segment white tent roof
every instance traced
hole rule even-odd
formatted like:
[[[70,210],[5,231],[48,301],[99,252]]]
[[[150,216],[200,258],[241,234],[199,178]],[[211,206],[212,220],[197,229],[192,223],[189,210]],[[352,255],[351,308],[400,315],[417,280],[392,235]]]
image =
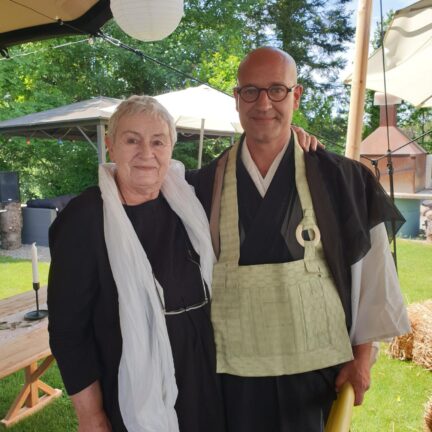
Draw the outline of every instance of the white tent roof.
[[[384,37],[384,51],[387,93],[401,98],[417,107],[432,107],[432,0],[422,0],[410,6],[396,12],[395,16]],[[369,56],[366,83],[366,88],[377,91],[384,92],[384,75],[382,61],[382,47]],[[344,82],[351,84],[352,74]]]
[[[237,111],[236,111],[234,98],[205,85],[201,85],[197,87],[191,87],[184,90],[176,91],[160,95],[155,97],[170,113],[174,118],[176,125],[179,130],[201,130],[203,119],[205,132],[217,132],[234,134],[242,132]]]
[[[211,135],[221,136],[225,135],[230,136],[243,131],[239,121],[239,117],[235,107],[235,99],[232,97],[205,85],[200,86],[153,96],[156,99],[167,109],[174,119],[177,131],[181,133],[187,132],[194,133],[200,133],[204,122],[204,134]],[[108,115],[112,115],[118,104],[114,104],[103,109]]]
[[[193,87],[156,96],[154,96],[168,111],[174,119],[177,131],[183,133],[200,133],[198,161],[198,167],[201,167],[204,134],[221,136],[225,135],[232,136],[236,133],[241,133],[243,130],[240,124],[238,113],[236,110],[234,98],[210,87],[205,85],[201,85],[196,87]],[[113,106],[106,109],[106,111],[113,112],[117,107]]]

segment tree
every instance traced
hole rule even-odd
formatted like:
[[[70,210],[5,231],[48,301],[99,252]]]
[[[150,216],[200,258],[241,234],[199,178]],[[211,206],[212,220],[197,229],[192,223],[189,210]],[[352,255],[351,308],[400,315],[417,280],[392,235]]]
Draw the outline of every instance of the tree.
[[[291,54],[296,61],[299,69],[300,80],[304,83],[305,87],[315,89],[319,87],[329,90],[329,84],[335,80],[340,69],[346,64],[341,54],[345,51],[345,43],[351,40],[354,34],[354,29],[350,24],[351,12],[346,7],[350,0],[327,1],[321,0],[276,0],[269,3],[265,16],[267,25],[274,31],[275,41],[283,49]],[[325,74],[326,80],[318,85],[316,78]]]
[[[335,96],[331,95],[327,96],[318,94],[312,99],[308,99],[303,102],[305,119],[304,128],[310,133],[316,136],[325,144],[327,149],[343,155],[345,148],[346,132],[348,108],[348,96],[347,92],[343,92]],[[300,122],[299,125],[304,126]]]
[[[18,138],[0,138],[0,170],[19,172],[21,197],[24,202],[31,198],[53,197],[61,195],[80,192],[89,186],[97,183],[97,157],[95,151],[87,143],[66,141],[54,143],[50,140],[38,140]]]
[[[231,94],[236,82],[236,73],[239,62],[250,49],[262,45],[276,45],[291,52],[298,62],[302,82],[310,87],[315,72],[326,73],[330,79],[342,62],[339,57],[343,44],[352,34],[345,6],[348,0],[327,2],[315,0],[185,0],[185,17],[175,32],[162,41],[147,43],[135,40],[122,32],[113,20],[109,22],[102,29],[104,33],[143,53],[139,55],[113,45],[97,37],[90,44],[81,36],[42,41],[11,48],[10,54],[13,59],[0,61],[0,120],[55,107],[100,95],[123,98],[135,93],[153,95],[197,84],[193,77]],[[65,193],[95,182],[96,176],[95,155],[87,143],[75,143],[71,146],[33,142],[28,146],[18,139],[0,141],[0,163],[3,169],[15,169],[22,172],[25,195]],[[337,99],[321,97],[314,99],[307,90],[302,110],[296,113],[294,121],[307,129],[311,123],[318,125],[312,130],[330,130],[330,118],[336,110],[333,105]],[[181,144],[176,150],[189,166],[196,166],[196,144]],[[209,141],[204,151],[204,161],[215,155],[214,151],[227,147],[229,140]],[[72,178],[70,182],[58,176],[55,168],[49,163],[50,157],[60,165]],[[85,181],[80,181],[81,172],[75,169],[78,160],[85,173],[88,168],[93,174],[84,176]],[[16,158],[12,156],[16,151],[20,156]],[[29,165],[36,171],[30,172]]]
[[[430,153],[432,153],[432,109],[429,108],[415,109],[405,104],[399,110],[399,124],[409,136],[413,139],[423,136],[417,140],[417,143],[421,145],[424,149]]]

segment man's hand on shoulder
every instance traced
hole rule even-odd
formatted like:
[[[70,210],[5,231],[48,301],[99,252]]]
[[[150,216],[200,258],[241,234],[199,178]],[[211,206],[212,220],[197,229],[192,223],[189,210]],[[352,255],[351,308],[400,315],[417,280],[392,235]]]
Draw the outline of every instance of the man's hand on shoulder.
[[[297,126],[291,125],[292,130],[294,130],[297,134],[298,139],[300,147],[306,152],[311,151],[316,151],[318,147],[322,148],[326,148],[325,147],[315,136],[309,134],[302,128]]]
[[[362,404],[365,392],[369,389],[370,385],[371,355],[371,350],[372,344],[369,343],[353,346],[354,360],[348,362],[343,366],[338,375],[335,383],[336,387],[336,391],[339,391],[344,383],[348,381],[352,384],[355,394],[355,405],[360,405]]]

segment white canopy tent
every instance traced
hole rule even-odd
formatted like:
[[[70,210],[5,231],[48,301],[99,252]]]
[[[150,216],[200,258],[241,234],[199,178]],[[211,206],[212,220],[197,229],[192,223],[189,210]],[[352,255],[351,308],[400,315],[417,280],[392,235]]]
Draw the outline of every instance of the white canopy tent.
[[[200,131],[199,151],[198,160],[198,169],[201,165],[204,133],[212,135],[223,135],[234,136],[235,133],[241,133],[242,129],[239,120],[238,114],[235,107],[235,99],[223,93],[205,85],[201,85],[197,87],[191,87],[184,90],[176,91],[161,95],[155,97],[170,113],[174,118],[176,125],[178,131],[187,132]]]
[[[416,107],[432,107],[432,0],[422,0],[401,10],[397,11],[384,37],[384,55],[386,79],[386,89],[388,94],[396,96],[412,104]],[[384,75],[382,53],[383,48],[379,47],[369,58],[367,67],[366,88],[380,92],[384,92]],[[352,74],[344,82],[351,84]]]
[[[396,12],[395,16],[386,33],[383,43],[385,71],[384,76],[382,49],[378,49],[368,60],[368,53],[372,0],[359,0],[357,18],[356,49],[352,75],[348,76],[344,82],[352,85],[347,134],[346,156],[359,160],[364,110],[365,88],[389,94],[403,99],[412,103],[417,107],[431,107],[432,84],[432,0],[422,0]]]

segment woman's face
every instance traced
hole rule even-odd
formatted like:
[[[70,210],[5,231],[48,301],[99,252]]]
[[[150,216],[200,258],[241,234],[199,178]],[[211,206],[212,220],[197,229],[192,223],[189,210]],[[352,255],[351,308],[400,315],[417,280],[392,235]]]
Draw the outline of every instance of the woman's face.
[[[166,122],[158,117],[143,113],[122,116],[119,120],[114,140],[107,138],[107,144],[111,161],[116,162],[118,181],[123,193],[137,195],[158,192],[168,169],[172,153],[172,145],[168,126]]]

